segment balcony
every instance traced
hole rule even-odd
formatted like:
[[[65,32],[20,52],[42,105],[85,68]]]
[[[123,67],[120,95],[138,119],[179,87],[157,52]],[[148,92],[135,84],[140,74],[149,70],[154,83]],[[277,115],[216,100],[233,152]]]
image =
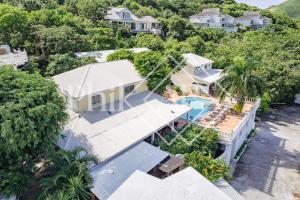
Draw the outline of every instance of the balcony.
[[[14,65],[16,67],[22,65],[23,65],[27,62],[28,62],[27,52],[25,51],[16,51],[18,52],[9,53],[4,55],[0,55],[0,66],[7,65]]]

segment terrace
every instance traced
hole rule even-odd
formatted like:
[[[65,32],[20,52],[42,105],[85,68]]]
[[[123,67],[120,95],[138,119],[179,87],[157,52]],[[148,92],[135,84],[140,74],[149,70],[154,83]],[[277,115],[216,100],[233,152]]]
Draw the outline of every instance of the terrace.
[[[248,114],[253,110],[254,106],[257,106],[254,99],[247,99],[241,114],[238,115],[231,111],[230,107],[231,107],[232,103],[226,99],[222,104],[216,97],[197,94],[191,92],[187,94],[183,95],[179,95],[174,91],[169,91],[166,95],[167,99],[173,102],[177,102],[182,99],[186,97],[194,97],[209,100],[213,105],[214,103],[214,108],[201,116],[197,119],[193,119],[200,125],[208,128],[212,128],[220,132],[221,138],[224,142],[230,142],[234,137],[236,132],[241,126],[248,116]]]

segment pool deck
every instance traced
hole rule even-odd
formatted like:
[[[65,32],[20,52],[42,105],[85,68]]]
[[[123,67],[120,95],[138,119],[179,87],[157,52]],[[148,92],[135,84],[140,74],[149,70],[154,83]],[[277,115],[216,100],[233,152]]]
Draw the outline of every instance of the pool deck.
[[[242,113],[239,115],[235,115],[230,113],[226,115],[225,119],[224,119],[214,126],[211,126],[210,123],[212,121],[206,121],[205,118],[207,118],[212,112],[217,110],[220,109],[223,104],[217,98],[210,96],[203,96],[191,93],[185,96],[180,96],[175,92],[169,97],[167,97],[169,101],[176,102],[185,97],[196,97],[209,100],[211,102],[215,104],[215,106],[214,110],[210,111],[203,116],[198,122],[200,125],[205,127],[212,128],[216,129],[221,132],[221,139],[225,141],[228,141],[231,137],[228,135],[232,134],[235,129],[238,125],[243,119],[246,114],[252,109],[255,104],[251,102],[246,102],[243,109]]]

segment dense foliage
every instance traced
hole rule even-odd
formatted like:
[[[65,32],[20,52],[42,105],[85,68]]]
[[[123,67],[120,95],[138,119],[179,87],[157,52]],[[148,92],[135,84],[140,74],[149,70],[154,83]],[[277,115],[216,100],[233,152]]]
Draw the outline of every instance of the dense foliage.
[[[193,124],[191,124],[176,132],[180,133],[180,135],[179,135],[174,132],[169,133],[166,137],[166,141],[171,142],[171,145],[166,144],[166,142],[162,140],[157,141],[159,146],[160,146],[160,148],[173,154],[182,154],[191,153],[195,151],[203,153],[205,155],[214,154],[218,146],[219,134],[215,131],[211,129],[206,129],[202,128],[197,125]]]
[[[204,155],[200,152],[198,152],[194,151],[194,152],[185,155],[185,165],[187,166],[191,166],[199,172],[210,181],[215,181],[221,178],[226,178],[228,175],[229,171],[229,167],[222,160],[218,160],[214,159],[209,155],[208,156]]]
[[[40,182],[39,195],[38,194],[39,199],[43,199],[46,197],[50,199],[55,199],[61,195],[67,200],[87,200],[91,199],[91,194],[90,189],[92,186],[92,179],[89,174],[87,166],[90,164],[94,164],[97,163],[97,159],[94,157],[87,154],[87,151],[82,148],[78,147],[73,150],[68,152],[69,151],[60,150],[49,155],[49,160],[45,163],[43,167],[42,174],[39,181]]]
[[[264,92],[261,111],[266,111],[271,102],[292,103],[295,94],[300,93],[300,30],[300,23],[281,13],[275,11],[263,10],[243,4],[238,4],[231,0],[84,0],[0,0],[0,44],[7,44],[14,48],[26,49],[30,57],[29,62],[21,69],[33,74],[27,74],[6,68],[0,69],[0,111],[1,137],[0,158],[0,194],[19,194],[28,188],[36,172],[35,164],[43,159],[52,164],[59,160],[68,172],[58,166],[52,176],[60,178],[60,173],[65,175],[59,182],[59,186],[50,183],[52,194],[46,192],[49,199],[61,199],[89,197],[86,191],[90,186],[90,181],[86,171],[86,162],[82,165],[73,156],[70,163],[60,157],[68,153],[59,153],[46,158],[45,153],[54,148],[53,144],[66,118],[63,101],[56,92],[55,84],[41,76],[52,76],[95,61],[94,58],[75,58],[73,52],[140,47],[147,47],[154,51],[135,54],[123,49],[108,56],[108,60],[130,59],[141,75],[147,78],[149,88],[161,94],[170,83],[170,74],[183,59],[181,54],[190,52],[207,57],[215,61],[214,67],[225,69],[230,75],[234,67],[237,76],[242,75],[247,79],[235,79],[235,85],[227,88],[233,93],[238,93],[237,87],[243,90],[242,96],[256,96]],[[189,139],[199,135],[190,147],[179,138],[169,147],[160,144],[163,149],[175,154],[179,153],[186,154],[186,163],[194,167],[212,181],[226,173],[226,169],[220,161],[215,161],[210,157],[216,149],[217,133],[211,129],[203,131],[196,127],[189,127],[182,137]],[[209,7],[220,7],[224,13],[237,17],[242,15],[244,11],[257,10],[264,16],[270,17],[273,23],[263,30],[241,30],[237,33],[227,33],[223,30],[195,27],[189,21],[187,17]],[[138,16],[150,15],[159,20],[162,31],[161,36],[146,34],[132,34],[127,27],[112,25],[103,19],[110,6],[125,6]],[[247,72],[241,74],[236,64],[236,58],[242,58],[247,67]],[[245,83],[255,76],[255,80],[250,88],[241,87],[241,83]],[[71,193],[75,191],[74,186],[84,193]],[[83,171],[83,176],[79,175],[79,169]],[[264,91],[260,90],[264,84]],[[53,183],[54,179],[48,180]]]
[[[214,181],[220,178],[225,178],[229,171],[227,166],[224,161],[219,160],[215,160],[213,156],[218,146],[219,134],[215,131],[211,129],[206,129],[202,128],[195,124],[191,124],[186,127],[184,127],[176,132],[172,132],[167,134],[165,140],[159,139],[158,144],[162,150],[169,152],[173,154],[183,154],[185,158],[185,166],[191,166],[207,178],[212,181]]]
[[[67,115],[64,110],[65,107],[64,102],[57,92],[57,88],[54,82],[45,79],[37,74],[30,75],[23,72],[19,72],[9,67],[4,67],[0,69],[0,83],[1,87],[0,98],[0,124],[1,130],[0,137],[1,141],[0,150],[0,190],[2,194],[19,194],[27,189],[36,164],[42,158],[44,153],[54,150],[54,145],[67,118]]]

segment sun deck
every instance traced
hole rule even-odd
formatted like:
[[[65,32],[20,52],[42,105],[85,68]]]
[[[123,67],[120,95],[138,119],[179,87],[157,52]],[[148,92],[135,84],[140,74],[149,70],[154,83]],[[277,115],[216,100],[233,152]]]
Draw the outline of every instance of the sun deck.
[[[192,93],[189,94],[185,96],[180,96],[175,92],[173,93],[168,98],[169,101],[176,102],[185,97],[196,97],[209,100],[210,101],[215,104],[215,108],[207,113],[201,118],[196,122],[200,124],[200,125],[208,128],[212,128],[217,130],[219,131],[221,135],[221,139],[226,142],[230,142],[231,138],[235,135],[233,135],[235,131],[244,120],[245,116],[250,112],[255,105],[255,102],[247,101],[244,106],[242,113],[239,115],[234,114],[229,112],[226,113],[226,117],[225,117],[217,123],[212,125],[212,123],[211,123],[214,119],[215,118],[211,117],[213,119],[206,119],[210,117],[213,112],[221,112],[225,104],[226,105],[231,104],[231,103],[227,101],[227,102],[220,103],[219,99],[216,98],[211,96],[203,96]]]

